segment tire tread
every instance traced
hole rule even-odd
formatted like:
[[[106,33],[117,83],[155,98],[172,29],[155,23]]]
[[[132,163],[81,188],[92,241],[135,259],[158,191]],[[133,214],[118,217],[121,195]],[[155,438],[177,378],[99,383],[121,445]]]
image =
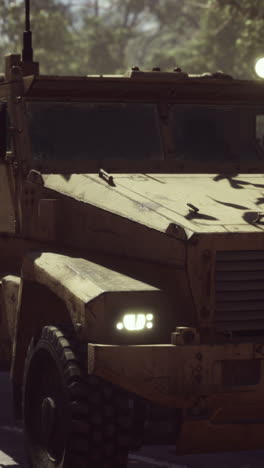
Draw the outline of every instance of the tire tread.
[[[60,361],[63,374],[68,393],[68,410],[71,417],[71,424],[67,449],[67,455],[65,463],[61,468],[85,468],[106,466],[110,468],[125,468],[127,464],[127,457],[130,443],[129,432],[130,427],[128,403],[126,393],[97,377],[87,375],[85,355],[87,349],[83,349],[72,331],[65,327],[45,326],[37,342],[31,341],[28,351],[25,367],[25,375],[33,357],[36,345],[42,341],[47,342],[53,347]],[[107,427],[111,427],[113,431],[106,431]],[[110,445],[115,448],[111,451],[108,450]],[[105,406],[109,411],[104,411]]]

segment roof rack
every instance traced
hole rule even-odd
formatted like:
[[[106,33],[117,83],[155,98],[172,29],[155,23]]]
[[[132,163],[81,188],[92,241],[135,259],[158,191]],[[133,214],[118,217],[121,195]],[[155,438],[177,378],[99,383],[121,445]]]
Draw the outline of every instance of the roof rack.
[[[155,68],[154,67],[152,71],[142,71],[137,67],[132,67],[131,69],[127,71],[124,75],[124,77],[130,78],[134,80],[135,79],[143,80],[146,79],[157,80],[176,81],[174,80],[188,79],[188,74],[184,72],[182,72],[180,68],[176,68],[174,71],[170,72],[164,72],[159,69],[161,68]]]
[[[157,80],[162,81],[160,80],[172,81],[186,79],[199,79],[205,80],[209,79],[209,80],[213,79],[226,80],[233,80],[233,77],[221,71],[211,73],[207,72],[202,74],[192,74],[188,75],[187,73],[182,71],[180,68],[176,68],[171,72],[164,72],[158,67],[154,68],[150,71],[144,71],[139,69],[139,67],[133,67],[122,76],[129,78],[143,80],[146,79]]]
[[[217,71],[212,73],[208,72],[201,74],[190,74],[189,76],[190,78],[207,79],[213,79],[228,80],[232,80],[234,79],[232,76],[225,73],[221,71]]]

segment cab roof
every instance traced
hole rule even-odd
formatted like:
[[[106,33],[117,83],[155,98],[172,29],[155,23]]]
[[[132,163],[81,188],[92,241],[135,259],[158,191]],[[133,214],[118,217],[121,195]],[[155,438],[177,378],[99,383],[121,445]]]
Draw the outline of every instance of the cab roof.
[[[133,71],[124,75],[102,75],[80,76],[48,76],[44,75],[24,77],[25,93],[28,98],[51,99],[61,99],[74,100],[79,98],[99,100],[122,101],[135,101],[154,102],[161,101],[193,103],[221,103],[225,102],[237,104],[264,104],[264,84],[261,80],[249,81],[237,80],[228,75],[222,73],[198,75],[188,75],[182,72],[149,72]]]

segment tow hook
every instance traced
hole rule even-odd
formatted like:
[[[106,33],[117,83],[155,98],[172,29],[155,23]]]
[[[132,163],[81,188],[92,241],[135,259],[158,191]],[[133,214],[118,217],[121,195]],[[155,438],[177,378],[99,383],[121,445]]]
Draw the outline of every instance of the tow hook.
[[[176,327],[176,331],[171,334],[171,344],[176,345],[196,345],[200,344],[200,335],[196,328],[186,327]]]

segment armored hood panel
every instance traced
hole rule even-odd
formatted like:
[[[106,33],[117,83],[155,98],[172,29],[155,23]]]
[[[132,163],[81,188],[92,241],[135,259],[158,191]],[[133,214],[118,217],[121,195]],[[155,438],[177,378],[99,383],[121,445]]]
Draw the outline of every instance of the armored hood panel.
[[[236,174],[232,175],[220,174],[114,174],[112,184],[95,174],[74,174],[70,175],[48,174],[43,176],[45,187],[65,195],[134,221],[160,231],[165,232],[170,224],[174,223],[183,227],[187,234],[191,235],[192,232],[203,233],[239,232],[257,232],[264,229],[264,210],[261,217],[264,201],[264,175],[255,174]]]

